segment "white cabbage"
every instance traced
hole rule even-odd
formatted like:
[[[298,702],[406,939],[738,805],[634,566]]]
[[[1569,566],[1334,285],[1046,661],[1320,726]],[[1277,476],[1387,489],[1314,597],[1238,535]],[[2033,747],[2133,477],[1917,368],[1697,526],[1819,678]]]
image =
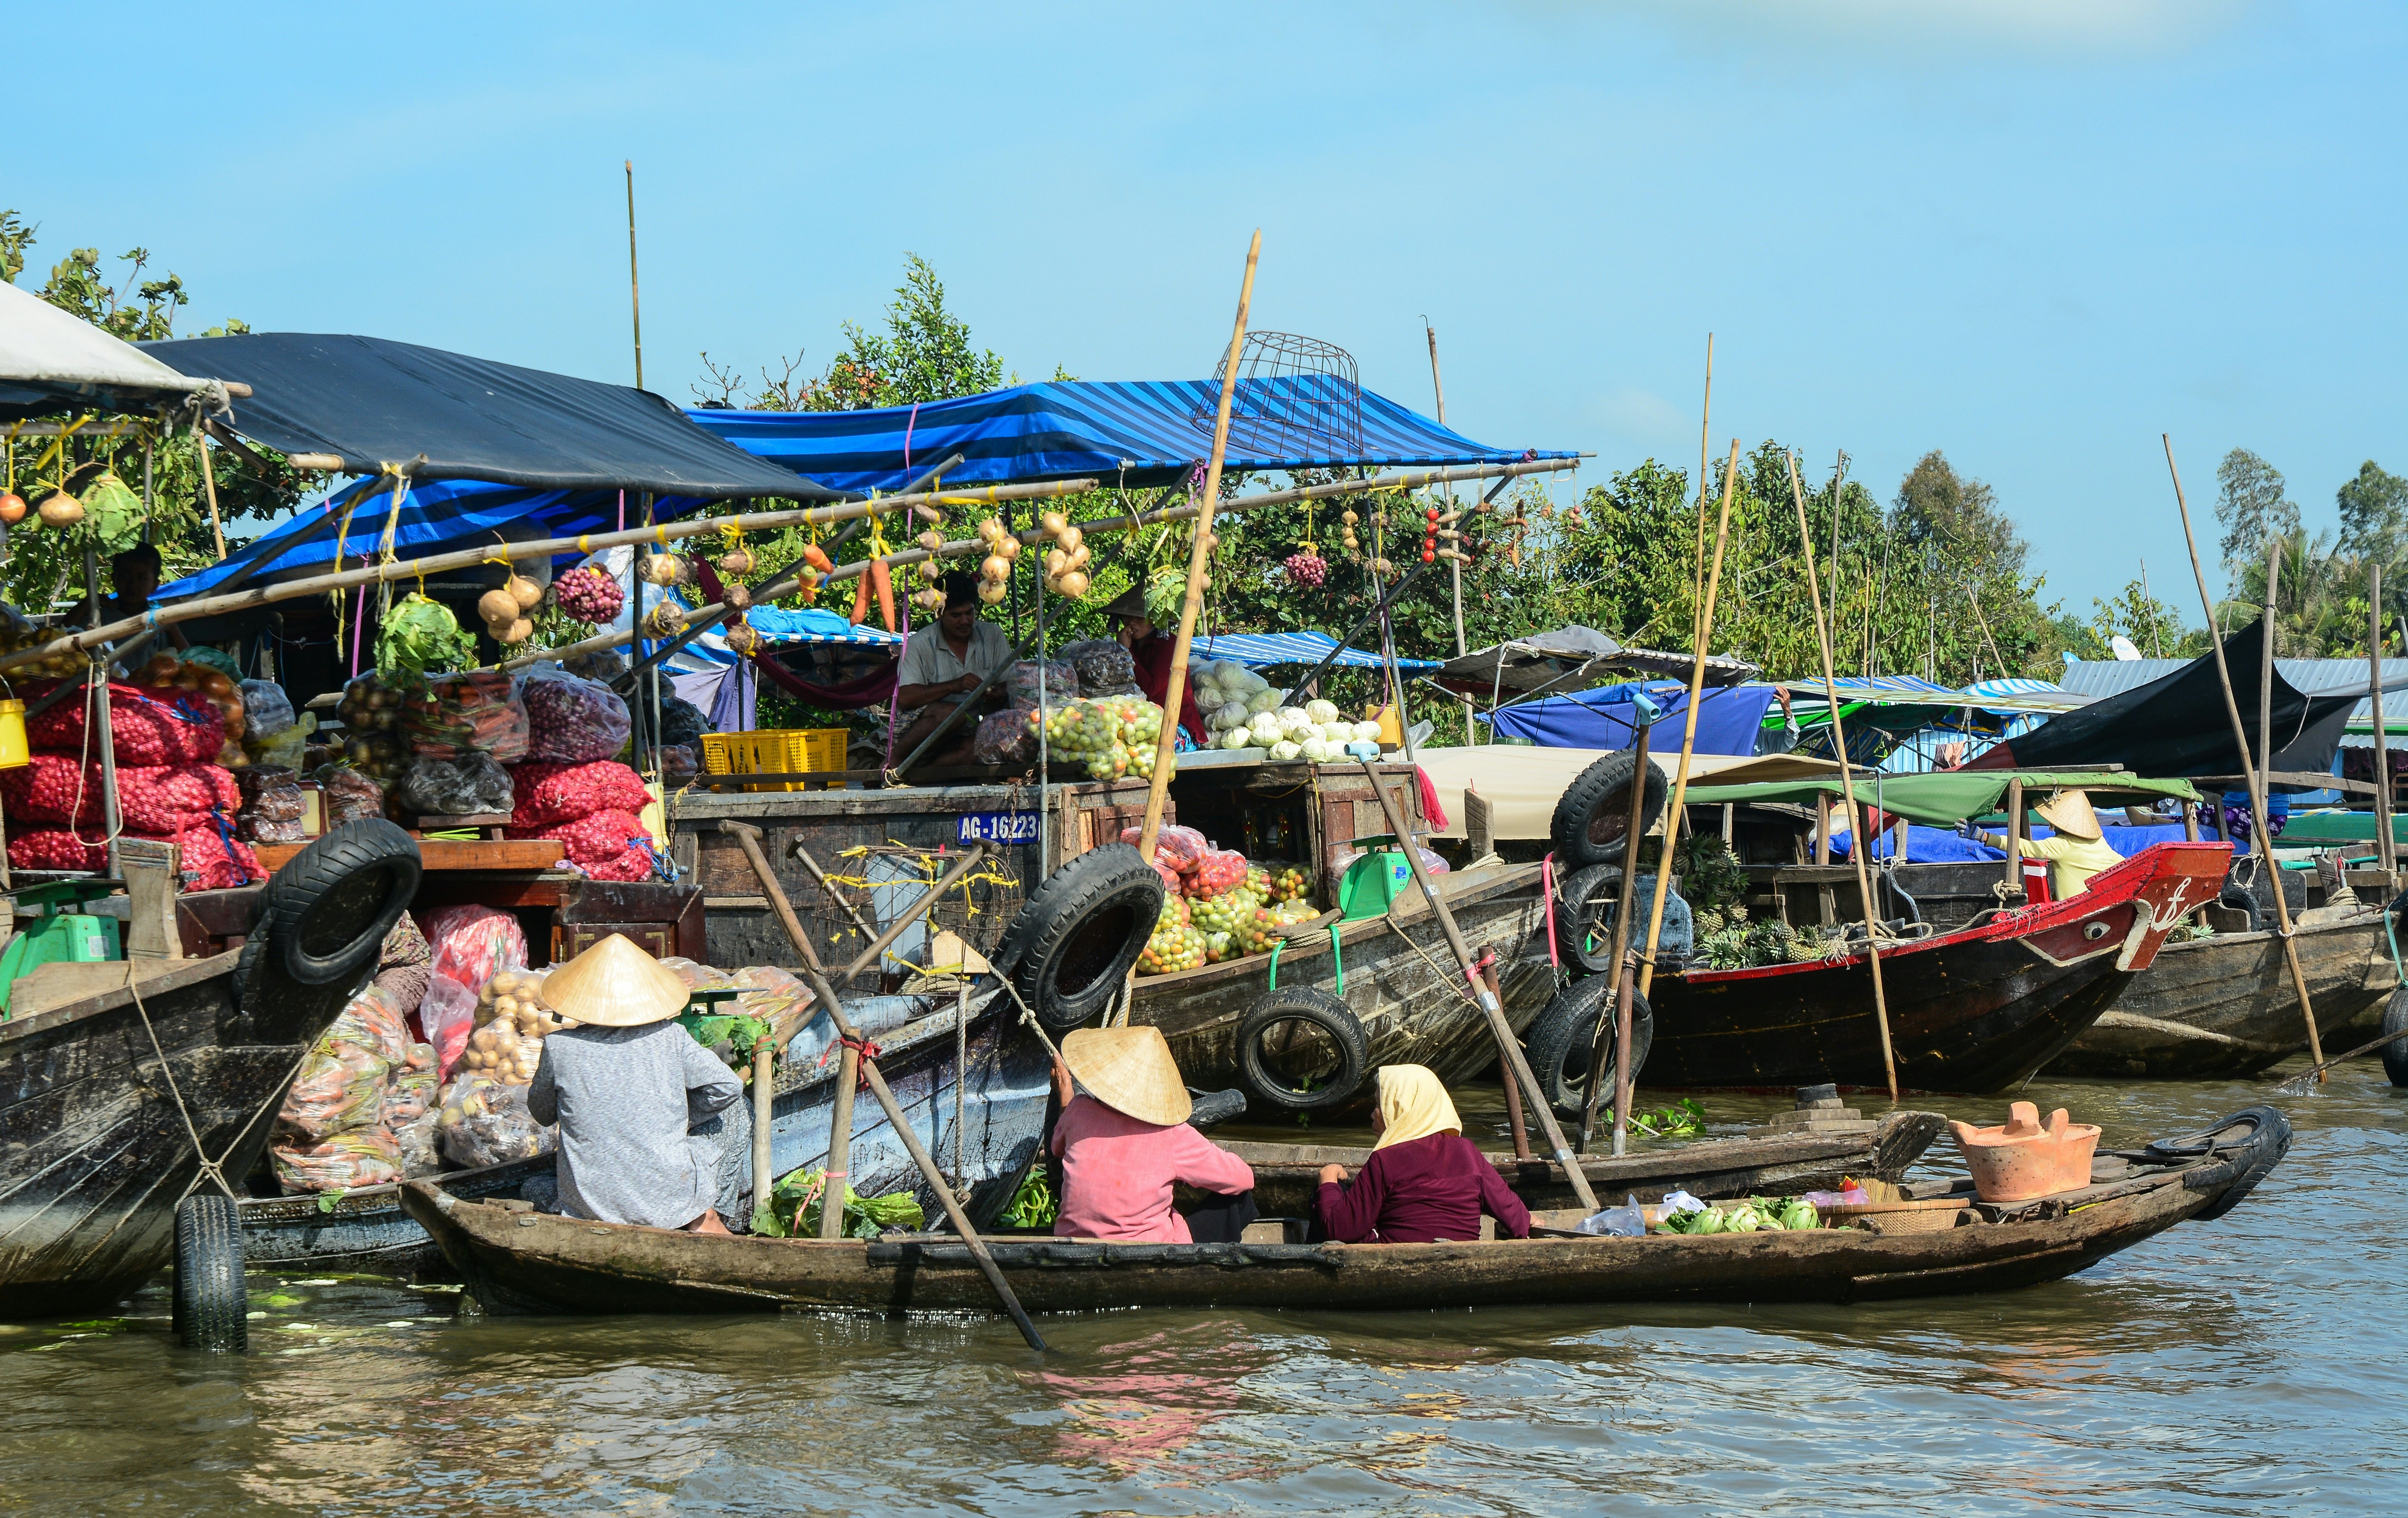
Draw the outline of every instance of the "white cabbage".
[[[1352,723],[1331,721],[1320,724],[1316,730],[1317,735],[1329,744],[1341,748],[1345,744],[1353,741],[1354,730]]]
[[[1267,687],[1263,689],[1253,693],[1246,698],[1246,703],[1250,712],[1258,714],[1275,711],[1282,703],[1283,692]]]
[[[1252,734],[1248,729],[1240,727],[1231,729],[1222,733],[1217,742],[1218,747],[1227,750],[1240,749],[1250,745],[1253,741]]]
[[[1301,710],[1292,707],[1282,707],[1273,714],[1285,736],[1296,738],[1313,730],[1313,725],[1309,717]]]
[[[1220,677],[1214,682],[1233,696],[1249,697],[1268,687],[1268,683],[1255,672],[1240,667],[1233,673]]]
[[[1269,751],[1269,758],[1276,761],[1288,761],[1297,759],[1302,750],[1300,745],[1291,741],[1281,741],[1272,745]]]
[[[1227,701],[1217,705],[1211,712],[1207,722],[1208,730],[1216,732],[1225,731],[1246,725],[1251,715],[1242,701]]]
[[[1278,739],[1281,735],[1281,728],[1274,715],[1268,711],[1254,713],[1250,721],[1250,730],[1258,741],[1267,743]]]
[[[1316,736],[1303,740],[1299,746],[1301,758],[1316,763],[1326,762],[1332,757],[1329,744],[1322,737]]]
[[[1362,741],[1376,741],[1380,734],[1380,726],[1377,722],[1366,720],[1357,722],[1353,726],[1355,738]]]
[[[1307,701],[1303,709],[1311,721],[1317,725],[1326,724],[1338,720],[1340,713],[1335,703],[1326,700],[1316,699]]]

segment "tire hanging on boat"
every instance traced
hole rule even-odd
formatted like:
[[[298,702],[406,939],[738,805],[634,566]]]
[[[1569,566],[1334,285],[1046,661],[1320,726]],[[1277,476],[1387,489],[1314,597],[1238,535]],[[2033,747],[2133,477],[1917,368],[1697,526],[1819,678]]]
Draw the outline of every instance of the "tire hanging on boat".
[[[1369,1073],[1369,1044],[1363,1026],[1340,998],[1316,988],[1298,986],[1268,990],[1248,1008],[1237,1034],[1237,1057],[1240,1079],[1249,1096],[1281,1111],[1302,1112],[1336,1106],[1355,1097]],[[1293,1072],[1292,1060],[1298,1051],[1296,1029],[1306,1030],[1308,1058],[1326,1061],[1304,1072]],[[1276,1038],[1285,1046],[1274,1051],[1269,1045]]]
[[[1166,891],[1160,875],[1131,845],[1114,843],[1079,854],[1037,888],[1003,935],[993,961],[1049,1032],[1057,1034],[1082,1024],[1105,1009],[1119,991],[1157,923]]]
[[[1529,1063],[1541,1091],[1560,1116],[1575,1120],[1584,1116],[1589,1082],[1589,1063],[1598,1026],[1612,990],[1612,979],[1601,975],[1575,981],[1558,992],[1531,1025],[1526,1039]],[[1632,1010],[1632,1063],[1634,1083],[1645,1064],[1653,1035],[1652,1008],[1634,990]],[[1605,1078],[1614,1078],[1610,1051]]]
[[[175,1218],[175,1263],[172,1296],[172,1325],[179,1339],[187,1349],[238,1353],[247,1350],[247,1295],[241,1232],[236,1203],[221,1193],[189,1195],[179,1205]]]
[[[2384,1046],[2380,1052],[2386,1074],[2393,1087],[2408,1087],[2408,1038]],[[2390,1035],[2408,1030],[2408,984],[2392,992],[2386,1005],[2381,1027],[2382,1034]]]
[[[275,943],[283,973],[301,985],[320,986],[349,981],[363,962],[374,964],[384,938],[415,894],[423,870],[417,845],[397,825],[379,817],[348,823],[310,844],[273,875],[263,893],[263,921],[273,920]]]
[[[1577,776],[1558,800],[1550,830],[1554,849],[1566,869],[1576,871],[1621,861],[1627,849],[1630,790],[1638,758],[1632,749],[1606,754]],[[1654,826],[1665,808],[1669,788],[1663,771],[1650,761],[1645,774],[1641,831]]]
[[[1619,865],[1596,865],[1575,872],[1564,881],[1555,904],[1556,940],[1565,957],[1586,975],[1608,975],[1613,970],[1611,941],[1620,899],[1622,873]],[[1694,915],[1677,889],[1668,892],[1656,959],[1659,974],[1684,969],[1695,953]],[[1642,909],[1652,902],[1656,879],[1652,873],[1638,876],[1635,899]],[[1642,922],[1633,921],[1633,947],[1642,947]]]

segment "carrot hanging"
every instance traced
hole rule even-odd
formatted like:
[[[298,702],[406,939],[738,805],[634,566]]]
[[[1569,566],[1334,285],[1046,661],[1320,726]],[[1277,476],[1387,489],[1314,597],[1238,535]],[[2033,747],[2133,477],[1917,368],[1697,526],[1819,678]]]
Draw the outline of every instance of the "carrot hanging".
[[[866,572],[856,578],[856,587],[854,600],[850,617],[851,622],[857,627],[866,620],[870,592],[870,574]]]
[[[891,633],[897,630],[891,572],[885,558],[880,557],[870,561],[867,578],[872,584],[884,629]]]

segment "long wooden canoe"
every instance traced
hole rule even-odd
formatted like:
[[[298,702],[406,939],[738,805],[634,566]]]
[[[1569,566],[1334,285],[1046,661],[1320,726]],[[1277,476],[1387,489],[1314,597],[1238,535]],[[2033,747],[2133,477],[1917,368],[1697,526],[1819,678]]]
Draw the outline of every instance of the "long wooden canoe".
[[[2265,1176],[2288,1145],[2281,1115],[2258,1107],[2192,1151],[2156,1156],[2136,1176],[2028,1204],[1969,1205],[1953,1214],[1957,1226],[1920,1233],[1835,1227],[1810,1231],[1625,1238],[1579,1236],[1442,1244],[1116,1244],[1000,1236],[989,1244],[1025,1307],[1041,1312],[1166,1308],[1414,1309],[1663,1302],[1856,1301],[2003,1290],[2062,1278],[2191,1218],[2218,1216]],[[456,1198],[422,1180],[405,1185],[405,1206],[426,1228],[487,1312],[642,1313],[798,1309],[882,1313],[993,1311],[994,1295],[959,1240],[940,1235],[830,1242],[710,1236],[591,1222]]]
[[[2257,1074],[2306,1047],[2306,1031],[2277,933],[2243,931],[2166,945],[2148,972],[2135,979],[2105,1012],[2045,1068],[2053,1076],[2188,1079],[2237,1078]],[[2324,1044],[2382,1003],[2401,983],[2384,935],[2385,912],[2377,908],[2318,922],[2319,910],[2303,915],[2294,938]]]
[[[2057,1057],[2150,965],[2175,922],[2216,893],[2227,869],[2228,844],[2159,844],[2093,877],[2088,889],[2067,900],[2002,912],[1984,922],[1881,951],[1881,961],[1899,1082],[1904,1091],[1990,1092],[2018,1085]],[[1727,971],[1695,970],[1656,979],[1652,1001],[1655,1031],[1643,1078],[1651,1088],[1785,1088],[1828,1081],[1856,1090],[1886,1084],[1869,965],[1861,954],[1842,960]]]

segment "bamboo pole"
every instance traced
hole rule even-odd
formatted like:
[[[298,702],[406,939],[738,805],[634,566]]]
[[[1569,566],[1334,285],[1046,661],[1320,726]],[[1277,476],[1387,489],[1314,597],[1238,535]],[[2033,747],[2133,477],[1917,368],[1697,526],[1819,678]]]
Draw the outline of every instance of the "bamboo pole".
[[[1462,589],[1462,561],[1460,557],[1450,557],[1449,564],[1454,634],[1459,658],[1468,652]],[[1435,331],[1425,316],[1426,331],[1432,372],[1435,405],[1435,419],[1442,427],[1445,423],[1444,398]],[[1468,747],[1474,742],[1474,701],[1469,694],[1459,696],[1465,725],[1465,743]],[[1455,499],[1451,484],[1446,492],[1449,516],[1452,522],[1459,524],[1460,516],[1455,510]]]
[[[2258,713],[2260,727],[2256,768],[2262,775],[2271,770],[2272,694],[2274,669],[2277,591],[2283,540],[2278,537],[2270,539],[2261,615],[2261,654]],[[2264,833],[2264,814],[2258,813],[2259,832]],[[2244,769],[2248,761],[2244,753]]]
[[[1634,1012],[1632,1003],[1634,977],[1629,926],[1636,903],[1637,852],[1644,829],[1643,811],[1653,724],[1633,701],[1635,775],[1625,830],[1626,850],[1609,957],[1612,969],[1611,1035],[1615,1063],[1615,1094],[1612,1153],[1618,1158],[1626,1152],[1632,1075],[1630,1055]],[[1600,1077],[1603,1053],[1608,1042],[1609,1021],[1602,1017],[1591,1039],[1589,1088],[1584,1106],[1578,1148],[1584,1153],[1592,1140],[1604,1084]],[[1659,879],[1669,872],[1669,856],[1658,863]]]
[[[2375,808],[2378,866],[2387,873],[2396,869],[2397,856],[2391,819],[2391,780],[2387,764],[2384,684],[2382,672],[2382,631],[2381,619],[2382,571],[2379,563],[2370,570],[2369,608],[2369,667],[2376,792]]]
[[[1164,714],[1140,839],[1140,857],[1152,860],[1174,760],[1175,741],[1195,628],[1199,614],[1218,495],[1261,240],[1259,227],[1250,242],[1231,338],[1226,358],[1212,441],[1192,541],[1186,585],[1164,701]]]
[[[2019,776],[2010,780],[2006,795],[2006,889],[2012,892],[2025,891],[2022,858],[2016,846],[2025,830],[2025,815],[2023,803],[2023,782]]]
[[[1852,770],[1842,724],[1829,627],[1825,616],[1802,492],[1794,454],[1786,457],[1799,528],[1826,691],[1830,709],[1834,745],[1841,768],[1842,794],[1847,805],[1852,835],[1852,854],[1868,932],[1867,954],[1873,990],[1874,1006],[1891,1101],[1895,1104],[1899,1096],[1896,1064],[1878,947],[1878,913],[1870,886],[1868,857],[1871,845],[1856,806]]]
[[[641,356],[639,292],[638,281],[637,240],[632,169],[632,159],[624,160],[630,260],[630,284],[635,369],[635,386],[638,391],[644,387]]]
[[[1729,519],[1736,481],[1736,458],[1740,441],[1735,438],[1730,444],[1712,563],[1693,636],[1693,668],[1681,749],[1664,824],[1664,833],[1641,971],[1639,995],[1649,994],[1671,875],[1672,852],[1684,813],[1690,762],[1693,756],[1705,667],[1721,570],[1729,535]],[[1634,837],[1628,843],[1627,868],[1635,869],[1640,840]],[[1644,785],[1645,776],[1640,773],[1634,783]],[[1702,563],[1702,520],[1700,516],[1700,548]]]
[[[218,557],[221,562],[227,557],[211,461],[206,433],[196,426],[194,437],[204,480],[206,497]]]
[[[2172,451],[2170,434],[2161,434],[2190,560],[2209,627],[2221,689],[2250,796],[2258,843],[2266,870],[2275,866],[2267,822],[2264,771],[2252,765],[2247,737],[2232,686],[2221,638],[2214,634],[2214,609],[2197,548],[2178,469]],[[2286,965],[2302,1015],[2312,1062],[2322,1065],[2320,1038],[2298,951],[2286,894],[2277,878],[2271,881]],[[2272,627],[2263,629],[2271,646]]]

